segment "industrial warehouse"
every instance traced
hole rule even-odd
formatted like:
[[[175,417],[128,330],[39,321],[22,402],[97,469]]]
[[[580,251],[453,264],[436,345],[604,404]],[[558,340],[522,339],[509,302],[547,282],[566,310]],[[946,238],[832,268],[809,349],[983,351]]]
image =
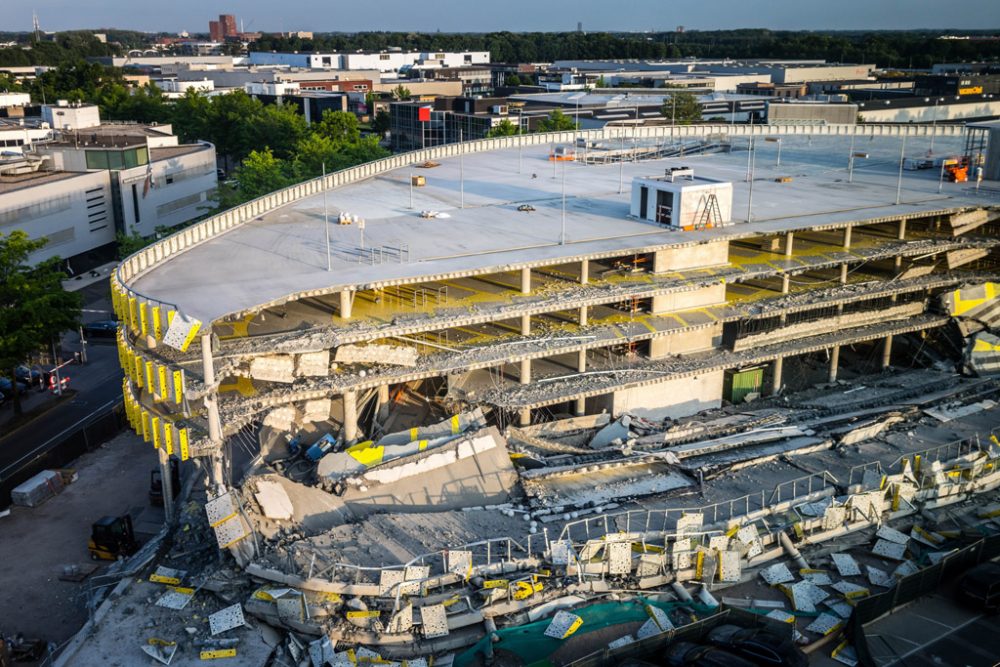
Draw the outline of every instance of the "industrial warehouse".
[[[998,551],[997,386],[997,227],[1000,217],[1000,125],[848,125],[607,127],[598,130],[487,139],[401,154],[272,193],[162,239],[124,261],[112,279],[127,410],[134,429],[161,454],[194,461],[206,479],[204,500],[166,507],[234,560],[191,559],[181,534],[157,565],[159,574],[109,598],[105,615],[66,664],[96,664],[102,647],[127,640],[125,610],[138,599],[171,637],[135,646],[164,664],[194,664],[204,652],[230,651],[245,664],[354,664],[365,661],[404,661],[408,664],[609,664],[758,612],[800,645],[846,664],[877,662],[879,648],[858,639],[887,590],[929,568],[963,567]],[[187,631],[195,598],[211,623],[211,640]],[[121,567],[148,567],[154,551],[146,548]]]

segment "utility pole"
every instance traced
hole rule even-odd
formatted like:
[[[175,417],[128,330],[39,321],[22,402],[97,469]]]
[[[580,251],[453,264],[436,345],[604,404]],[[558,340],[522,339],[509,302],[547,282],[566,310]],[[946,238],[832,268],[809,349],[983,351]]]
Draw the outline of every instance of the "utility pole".
[[[462,128],[459,126],[459,138],[460,160],[460,208],[464,210],[464,149]]]
[[[327,272],[332,271],[329,231],[328,208],[326,185],[326,180],[325,161],[322,164],[322,175],[321,186],[323,190],[324,222],[324,226],[326,245]]]
[[[754,173],[755,161],[753,136],[751,134],[750,143],[750,147],[749,149],[751,158],[750,161],[749,182],[748,209],[747,222],[752,223],[752,200],[754,180]]]
[[[848,183],[853,183],[853,177],[854,152],[856,133],[856,125],[852,129],[851,139],[849,151],[849,161],[848,168],[849,174]]]

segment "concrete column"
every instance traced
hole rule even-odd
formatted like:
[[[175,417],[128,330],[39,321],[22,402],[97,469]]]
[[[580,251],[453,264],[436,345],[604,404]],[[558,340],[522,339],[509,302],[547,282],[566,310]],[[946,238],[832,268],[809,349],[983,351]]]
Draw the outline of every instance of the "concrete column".
[[[581,373],[586,372],[587,366],[587,353],[586,349],[581,348],[578,352],[578,372]]]
[[[521,268],[521,294],[529,294],[531,291],[531,272],[530,268]]]
[[[174,500],[173,495],[172,477],[169,462],[169,458],[164,447],[157,448],[159,460],[162,484],[162,489],[165,517],[165,523],[170,524],[172,520]]]
[[[354,443],[357,439],[358,433],[358,427],[357,394],[353,391],[348,391],[343,394],[343,411],[344,415],[343,434],[344,442],[349,445]]]
[[[793,232],[787,232],[785,237],[785,241],[784,254],[789,257],[793,254],[794,242],[794,236]]]
[[[579,398],[575,400],[574,411],[575,416],[584,416],[586,412],[586,398]]]
[[[524,385],[531,382],[531,376],[532,368],[531,359],[525,359],[520,361],[520,384]]]
[[[580,284],[585,285],[589,283],[589,260],[585,259],[581,261],[581,271]]]
[[[519,426],[529,426],[531,423],[531,408],[524,408],[519,411]]]
[[[223,437],[220,416],[218,408],[218,388],[215,384],[215,376],[211,332],[202,333],[201,342],[204,384],[209,388],[204,399],[204,403],[207,414],[210,440],[214,447],[211,457],[211,464],[207,482],[210,488],[217,494],[224,491],[224,478],[222,456]]]
[[[342,319],[350,319],[352,316],[353,295],[349,289],[340,290],[340,315]]]
[[[840,265],[840,284],[847,284],[848,274],[848,264],[844,263]]]
[[[783,365],[783,357],[778,356],[774,361],[772,368],[773,372],[772,385],[772,394],[777,394],[780,390],[782,385]]]
[[[852,234],[853,227],[849,226],[844,228],[843,235],[843,250],[849,250],[851,246]]]
[[[525,336],[529,336],[531,333],[531,315],[521,315],[521,335]]]
[[[782,279],[782,294],[788,294],[790,289],[790,274],[784,273]]]
[[[890,366],[893,335],[889,333],[884,340],[882,359],[882,368],[884,369]]]
[[[579,313],[579,325],[582,327],[587,326],[588,322],[588,306],[581,306]]]
[[[898,227],[898,231],[897,240],[905,240],[907,221],[905,218],[899,220]]]
[[[828,382],[833,383],[837,381],[838,371],[840,348],[839,344],[832,347],[830,355],[830,364]]]
[[[389,414],[390,402],[390,397],[389,384],[378,386],[378,392],[377,396],[378,406],[377,417],[380,422],[384,422]]]

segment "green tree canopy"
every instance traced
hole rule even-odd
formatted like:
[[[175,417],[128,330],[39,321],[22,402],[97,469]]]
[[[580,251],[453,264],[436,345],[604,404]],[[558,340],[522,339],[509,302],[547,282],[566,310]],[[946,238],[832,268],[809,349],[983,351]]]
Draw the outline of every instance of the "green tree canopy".
[[[357,142],[361,136],[359,124],[356,116],[349,112],[327,110],[323,113],[320,121],[314,124],[312,129],[314,133],[329,138],[337,148]]]
[[[557,108],[550,113],[548,118],[540,120],[537,127],[539,132],[552,132],[572,130],[576,129],[577,125],[572,118],[564,114],[562,110]]]
[[[61,259],[52,258],[33,265],[29,263],[31,254],[45,246],[47,239],[32,240],[22,230],[14,230],[6,235],[0,233],[0,368],[12,370],[18,365],[24,362],[35,352],[50,342],[53,337],[78,325],[80,313],[80,297],[78,293],[65,291],[61,285],[66,276],[60,269]],[[21,414],[20,402],[15,390],[15,412]]]
[[[685,125],[702,120],[701,106],[694,94],[683,90],[672,90],[664,100],[661,112],[665,118],[676,124],[681,124]]]
[[[523,84],[519,75],[515,73],[507,75],[504,79],[505,85],[510,86],[519,86]]]
[[[487,133],[487,137],[496,137],[511,136],[519,134],[519,127],[508,118],[504,118],[496,125],[491,128]]]
[[[392,96],[397,100],[409,100],[411,96],[411,91],[400,83],[397,87],[392,90]]]
[[[273,155],[272,151],[268,148],[259,151],[252,150],[237,170],[235,177],[243,194],[249,199],[255,198],[287,186],[290,182],[285,172],[285,164]]]
[[[269,147],[278,159],[287,159],[293,156],[295,145],[307,134],[308,130],[304,117],[295,106],[288,104],[279,105],[265,105],[257,109],[257,115],[250,120],[250,138],[253,146],[264,147]]]

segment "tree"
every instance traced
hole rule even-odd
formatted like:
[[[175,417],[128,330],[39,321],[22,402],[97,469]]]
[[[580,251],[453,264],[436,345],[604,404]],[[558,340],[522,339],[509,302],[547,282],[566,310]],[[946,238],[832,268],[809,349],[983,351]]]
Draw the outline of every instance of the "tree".
[[[349,112],[327,110],[322,113],[321,120],[313,125],[312,129],[313,133],[321,135],[330,139],[337,148],[357,142],[361,137],[359,124],[356,116]]]
[[[306,136],[308,129],[305,119],[295,106],[288,104],[267,105],[260,108],[250,124],[251,135],[254,146],[270,148],[276,157],[280,159],[287,159],[293,156],[295,146],[300,139]]]
[[[261,144],[256,143],[259,136],[254,129],[254,123],[260,117],[263,104],[258,100],[252,98],[242,90],[237,90],[230,93],[212,97],[206,124],[208,136],[204,138],[214,143],[218,154],[223,156],[227,171],[233,161],[238,161],[247,156],[252,150]]]
[[[504,118],[496,125],[491,128],[487,133],[487,137],[498,137],[511,136],[519,134],[519,127],[512,122],[508,118]]]
[[[338,161],[337,157],[338,147],[332,139],[324,134],[313,132],[298,142],[293,166],[293,170],[297,178],[304,179],[312,178],[321,175],[324,163],[329,171],[334,170],[334,166]]]
[[[411,93],[409,89],[405,87],[400,83],[397,87],[392,90],[393,97],[397,100],[407,100],[411,98]]]
[[[701,120],[701,106],[694,94],[683,90],[673,90],[664,99],[664,103],[661,109],[661,113],[674,124],[687,125]]]
[[[15,377],[14,369],[62,332],[78,326],[80,314],[80,294],[63,290],[62,283],[66,276],[60,269],[61,259],[54,257],[33,265],[29,264],[30,255],[44,247],[48,239],[31,240],[22,230],[14,230],[5,236],[0,232],[0,368],[11,370],[11,378]],[[14,409],[16,414],[21,414],[20,398],[14,381]]]
[[[571,117],[565,115],[561,109],[556,108],[550,114],[548,118],[540,120],[537,127],[539,132],[552,132],[572,130],[576,129],[577,125]]]
[[[506,86],[512,86],[510,87],[518,86],[522,85],[522,81],[519,75],[515,73],[513,73],[506,76],[504,81]]]
[[[260,151],[252,150],[237,170],[235,177],[243,194],[249,199],[255,198],[287,186],[289,181],[284,172],[285,166],[281,160],[277,159],[268,147]]]
[[[371,130],[380,137],[384,137],[390,128],[390,115],[384,110],[378,110],[372,119],[371,124]]]

